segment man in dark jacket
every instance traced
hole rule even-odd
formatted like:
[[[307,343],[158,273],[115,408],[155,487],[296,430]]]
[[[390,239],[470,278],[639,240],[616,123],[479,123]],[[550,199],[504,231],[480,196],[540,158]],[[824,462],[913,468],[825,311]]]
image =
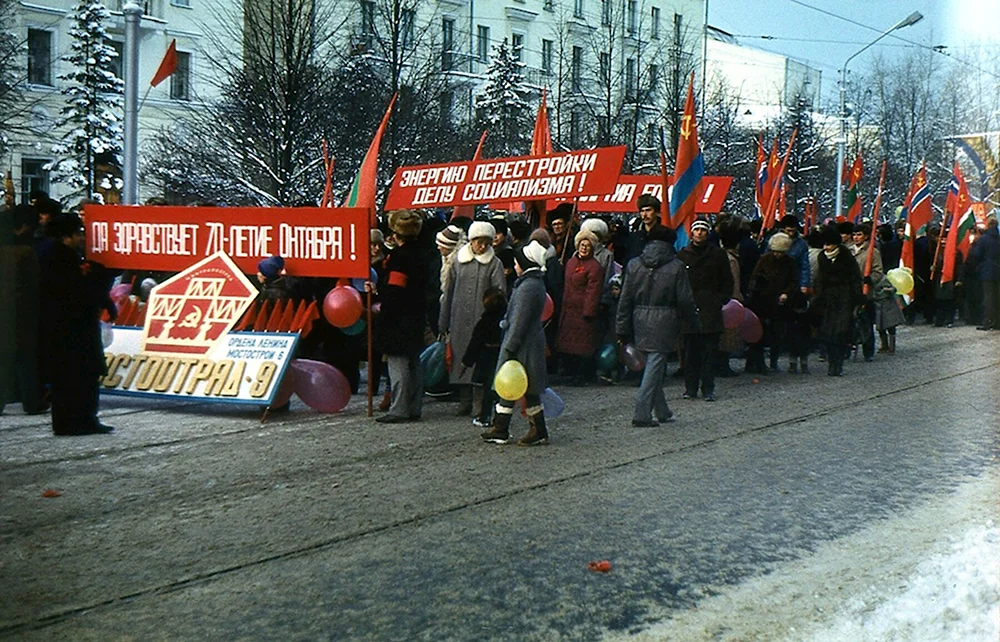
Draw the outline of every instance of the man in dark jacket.
[[[1000,325],[1000,232],[998,232],[998,221],[996,217],[990,217],[986,230],[973,246],[979,268],[979,277],[983,293],[982,324],[976,329],[983,330],[997,329]]]
[[[110,283],[106,270],[99,264],[81,260],[85,237],[80,219],[74,215],[54,218],[49,227],[54,243],[40,261],[40,282],[42,334],[45,338],[47,371],[51,387],[53,433],[59,436],[100,434],[112,432],[113,428],[102,423],[97,418],[100,377],[106,372],[99,319],[102,309],[114,310],[108,298]]]
[[[399,210],[389,213],[389,226],[397,243],[384,260],[385,282],[380,286],[381,308],[379,327],[380,346],[388,358],[389,375],[392,382],[392,402],[387,414],[376,420],[381,423],[400,423],[419,420],[422,412],[423,384],[419,357],[424,344],[426,271],[423,252],[416,241],[424,221],[418,212],[410,210]]]
[[[629,233],[627,240],[627,260],[629,261],[640,256],[644,248],[651,230],[662,226],[660,219],[661,214],[660,210],[661,206],[660,200],[649,194],[643,194],[638,197],[636,204],[639,214],[640,220],[636,228]]]
[[[631,260],[626,268],[619,301],[616,320],[616,332],[622,345],[630,342],[638,349],[646,353],[646,361],[634,411],[632,426],[655,426],[659,423],[653,420],[653,411],[659,421],[670,421],[673,415],[663,393],[663,380],[665,375],[667,354],[677,349],[682,320],[692,326],[697,326],[698,316],[686,267],[682,262],[676,259],[673,248],[677,235],[669,228],[658,226],[649,231],[641,257]]]
[[[715,401],[714,390],[714,357],[723,328],[722,307],[731,297],[735,285],[725,250],[707,242],[711,228],[707,219],[700,215],[691,225],[689,244],[676,255],[687,267],[692,290],[698,310],[699,323],[681,322],[684,335],[684,356],[685,400],[697,397],[700,383],[702,395],[706,401]]]

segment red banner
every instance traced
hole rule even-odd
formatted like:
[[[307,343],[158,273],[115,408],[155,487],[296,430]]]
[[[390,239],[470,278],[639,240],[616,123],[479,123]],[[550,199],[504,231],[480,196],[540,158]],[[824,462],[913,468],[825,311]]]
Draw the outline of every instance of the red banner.
[[[485,203],[552,199],[610,193],[614,189],[625,153],[625,146],[619,146],[539,156],[530,156],[471,161],[432,165],[401,167],[397,171],[384,209],[444,207]]]
[[[294,276],[367,278],[369,274],[369,239],[368,210],[359,208],[232,208],[149,206],[112,206],[86,205],[85,210],[87,241],[87,258],[113,268],[122,269],[179,272],[219,251],[224,251],[243,272],[255,275],[260,259],[276,255],[284,257],[286,273]]]
[[[662,192],[662,178],[658,175],[621,175],[616,186],[606,194],[581,197],[577,199],[577,207],[581,212],[620,213],[637,213],[635,202],[639,195],[648,193],[663,201]],[[697,213],[717,213],[721,211],[734,177],[724,176],[702,176],[694,208]],[[547,206],[551,210],[566,198],[549,202]],[[672,177],[668,177],[668,181],[672,185]]]

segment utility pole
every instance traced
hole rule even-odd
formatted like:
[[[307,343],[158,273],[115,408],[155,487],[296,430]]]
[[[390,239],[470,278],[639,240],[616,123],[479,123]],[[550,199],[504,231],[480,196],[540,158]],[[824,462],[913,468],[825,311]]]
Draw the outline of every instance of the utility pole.
[[[124,82],[123,164],[122,172],[123,180],[123,188],[122,203],[126,205],[138,205],[137,164],[137,141],[139,41],[139,25],[143,12],[142,8],[133,2],[129,2],[122,9],[126,22],[123,66]]]

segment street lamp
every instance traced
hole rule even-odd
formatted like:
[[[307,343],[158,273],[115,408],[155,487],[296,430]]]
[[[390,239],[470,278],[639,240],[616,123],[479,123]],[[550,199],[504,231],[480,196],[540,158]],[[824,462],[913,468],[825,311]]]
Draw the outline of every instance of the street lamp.
[[[835,216],[840,216],[842,212],[842,191],[844,159],[846,146],[847,124],[846,101],[846,77],[848,64],[855,58],[894,31],[913,25],[923,19],[923,15],[919,11],[915,11],[905,18],[882,33],[874,40],[848,58],[840,71],[840,99],[839,106],[840,134],[838,140],[838,152],[836,172],[837,172]]]

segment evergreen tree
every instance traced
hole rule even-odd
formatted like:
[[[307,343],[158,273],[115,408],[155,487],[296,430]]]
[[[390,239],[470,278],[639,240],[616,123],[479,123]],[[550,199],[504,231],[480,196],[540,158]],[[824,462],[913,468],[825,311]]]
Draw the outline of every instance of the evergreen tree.
[[[521,69],[525,66],[515,56],[506,39],[498,45],[494,46],[492,59],[487,71],[487,81],[483,92],[476,100],[481,126],[489,130],[487,144],[489,148],[487,156],[502,157],[526,155],[529,151],[532,125],[529,107],[523,96],[526,92]]]
[[[69,30],[72,40],[69,53],[62,58],[71,65],[72,69],[58,78],[68,83],[62,92],[67,98],[67,103],[61,110],[60,128],[68,128],[68,134],[52,148],[57,157],[47,168],[53,171],[52,180],[65,182],[74,188],[74,193],[88,198],[101,199],[98,189],[121,189],[121,180],[116,175],[120,169],[123,140],[121,120],[123,81],[116,77],[112,69],[112,60],[117,54],[113,48],[106,44],[106,23],[111,15],[104,5],[93,0],[80,0],[74,12],[74,26]]]
[[[17,3],[13,0],[0,0],[0,153],[6,151],[9,144],[9,133],[11,132],[13,116],[18,112],[21,93],[18,83],[22,71],[19,63],[22,50],[21,43],[15,32],[11,29],[16,23],[15,9]]]

